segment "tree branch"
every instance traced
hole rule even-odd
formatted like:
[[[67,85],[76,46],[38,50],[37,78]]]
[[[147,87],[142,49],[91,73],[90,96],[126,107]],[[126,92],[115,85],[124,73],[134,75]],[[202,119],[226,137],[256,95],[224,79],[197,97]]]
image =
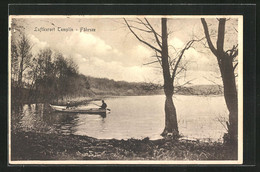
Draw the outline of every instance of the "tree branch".
[[[236,32],[238,33],[237,29],[234,27],[233,27]]]
[[[237,51],[236,49],[231,57],[232,58],[234,59],[238,54],[238,49]]]
[[[161,53],[161,50],[160,50],[152,45],[148,43],[143,40],[133,31],[131,27],[128,23],[124,17],[124,20],[132,34],[141,42],[153,49],[160,53]]]
[[[226,19],[224,18],[220,18],[219,21],[218,31],[217,46],[217,51],[221,51],[221,52],[225,51],[223,49],[224,45],[225,31],[225,25]]]
[[[233,72],[234,71],[238,64],[239,63],[236,63],[233,68]]]
[[[138,19],[141,23],[142,24],[148,29],[151,30],[153,29],[151,25],[150,26],[150,22],[148,26],[148,24],[143,22],[141,19],[137,18],[137,21]],[[156,32],[155,32],[158,37],[159,35],[160,39],[162,36]]]
[[[143,19],[145,19],[147,23],[150,27],[153,33],[155,38],[156,38],[156,41],[160,48],[162,48],[162,45],[158,38],[157,33],[154,29],[146,18]]]
[[[195,41],[197,42],[203,40],[204,38],[203,36],[203,38],[196,40],[190,40],[185,46],[180,53],[180,54],[176,63],[173,70],[172,75],[172,79],[174,82],[174,77],[175,77],[178,66],[183,56],[184,52],[190,48]]]
[[[157,52],[155,51],[156,56],[158,61],[162,68],[162,63],[160,59],[161,57],[162,56],[158,56]]]
[[[143,25],[148,29],[151,30],[151,28],[147,25],[149,24],[144,23],[141,19],[137,18],[137,20],[140,22],[136,22]]]
[[[142,29],[131,25],[130,27],[144,32],[151,33],[153,32],[151,31]]]
[[[192,80],[189,80],[184,83],[180,85],[178,85],[174,88],[180,88],[177,90],[174,91],[177,92],[181,90],[181,87],[185,87],[183,86],[188,85],[192,83],[190,82],[194,80],[195,79],[190,79]]]
[[[181,53],[174,67],[172,74],[172,79],[174,82],[174,80],[178,66],[182,58],[185,51],[185,47],[181,52]]]
[[[221,88],[223,87],[214,81],[207,78],[207,77],[204,76],[202,77],[216,85],[220,88]]]
[[[186,68],[185,67],[181,67],[181,68],[176,74],[177,77],[178,75],[179,74],[184,70],[186,71]]]
[[[144,65],[148,65],[153,64],[158,62],[158,60],[150,62],[143,64]]]
[[[213,44],[212,43],[209,33],[207,24],[205,19],[203,18],[201,18],[201,20],[204,30],[205,35],[210,49],[215,56],[218,57],[217,55],[217,51]]]
[[[227,50],[226,53],[230,56],[228,57],[231,57],[233,60],[238,54],[238,48],[237,50],[238,45],[238,43],[235,47],[235,44],[232,48],[232,49]],[[228,54],[228,53],[229,53],[230,54]]]

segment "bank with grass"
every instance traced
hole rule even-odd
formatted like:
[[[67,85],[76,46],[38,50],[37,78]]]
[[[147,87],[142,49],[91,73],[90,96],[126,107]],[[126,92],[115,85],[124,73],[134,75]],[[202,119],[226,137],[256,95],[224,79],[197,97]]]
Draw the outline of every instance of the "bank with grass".
[[[17,132],[12,132],[11,139],[12,143],[11,148],[11,159],[14,160],[237,160],[237,148],[217,142],[206,142],[186,140],[179,139],[167,138],[156,140],[150,140],[149,138],[139,139],[118,140],[114,139],[98,139],[86,136],[52,134],[29,132]]]

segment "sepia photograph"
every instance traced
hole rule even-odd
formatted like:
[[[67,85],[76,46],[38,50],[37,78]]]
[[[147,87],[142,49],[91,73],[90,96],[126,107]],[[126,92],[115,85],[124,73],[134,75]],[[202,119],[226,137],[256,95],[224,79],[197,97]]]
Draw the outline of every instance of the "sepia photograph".
[[[243,15],[82,15],[9,15],[9,74],[8,154],[9,164],[243,164]]]

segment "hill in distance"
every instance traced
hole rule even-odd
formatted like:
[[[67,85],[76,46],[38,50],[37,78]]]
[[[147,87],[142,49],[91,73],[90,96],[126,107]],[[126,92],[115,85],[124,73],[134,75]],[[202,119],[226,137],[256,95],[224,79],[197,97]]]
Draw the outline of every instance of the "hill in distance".
[[[163,86],[159,84],[140,82],[136,82],[116,81],[111,79],[103,78],[96,78],[88,76],[85,78],[87,78],[89,85],[90,89],[94,95],[113,95],[117,96],[136,95],[157,95],[164,94],[163,90]],[[175,91],[176,93],[174,94],[187,95],[219,95],[223,94],[223,90],[222,86],[216,85],[191,85],[193,86],[180,87],[176,87]]]

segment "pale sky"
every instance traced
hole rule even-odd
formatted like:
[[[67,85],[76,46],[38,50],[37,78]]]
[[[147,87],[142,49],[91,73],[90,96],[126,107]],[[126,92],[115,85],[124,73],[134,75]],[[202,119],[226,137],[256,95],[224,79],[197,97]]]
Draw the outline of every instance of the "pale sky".
[[[163,79],[161,71],[157,68],[159,64],[147,65],[142,65],[155,60],[152,56],[154,55],[154,51],[137,40],[134,36],[128,29],[124,23],[123,18],[111,18],[97,17],[93,18],[78,16],[78,18],[74,16],[60,17],[39,17],[35,18],[17,18],[17,23],[25,28],[25,32],[33,44],[33,52],[36,58],[40,49],[48,48],[61,53],[67,58],[72,58],[79,67],[79,72],[89,76],[121,80],[132,82],[147,82],[162,83]],[[184,80],[192,80],[192,84],[214,84],[208,80],[213,80],[220,85],[221,81],[216,59],[208,49],[204,47],[201,43],[196,43],[194,47],[186,51],[183,63],[189,61],[187,70],[183,75]],[[179,50],[195,35],[199,38],[205,37],[200,19],[201,18],[170,18],[167,23],[169,35],[168,40],[170,54],[174,57],[174,49]],[[237,34],[233,31],[237,29],[237,19],[232,19],[227,21],[226,38],[228,41],[227,47],[231,48],[237,41]],[[161,23],[159,18],[148,18],[148,19],[158,33],[161,33],[160,28]],[[216,29],[217,19],[207,19],[210,28]],[[35,31],[35,27],[40,28],[55,28],[55,31]],[[152,41],[152,35],[140,34],[145,40]],[[58,31],[58,27],[72,29],[74,31]],[[80,28],[96,29],[94,31],[80,31]],[[136,18],[126,18],[129,20],[137,19]],[[177,82],[184,83],[183,79]]]

